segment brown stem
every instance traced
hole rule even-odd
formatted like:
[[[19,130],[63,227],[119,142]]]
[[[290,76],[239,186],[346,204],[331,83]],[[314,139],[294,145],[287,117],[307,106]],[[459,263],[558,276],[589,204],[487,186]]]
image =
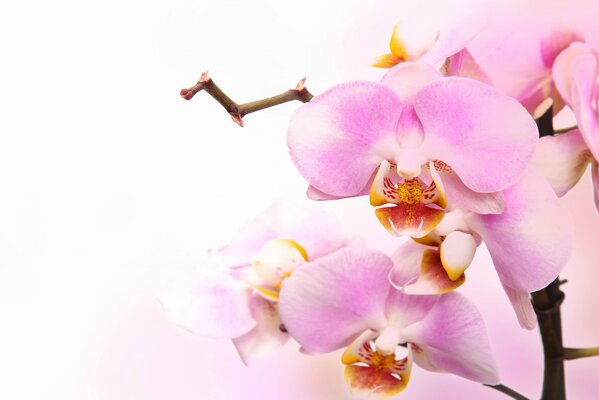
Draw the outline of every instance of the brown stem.
[[[510,388],[506,386],[501,384],[497,385],[491,385],[485,384],[483,385],[494,389],[505,394],[510,397],[517,400],[529,400],[529,399],[521,394]]]
[[[593,347],[591,348],[563,348],[563,352],[562,352],[564,360],[571,360],[588,357],[599,356],[599,347]]]
[[[545,288],[532,294],[532,304],[536,314],[543,346],[544,358],[543,390],[541,400],[566,400],[564,364],[563,356],[562,329],[560,307],[564,299],[564,294],[560,289],[560,285],[566,282],[557,278]],[[554,135],[553,118],[553,111],[550,107],[543,116],[536,120],[540,137]]]
[[[579,127],[576,125],[570,127],[555,129],[555,130],[554,134],[563,134],[571,131],[572,130],[576,129]]]
[[[543,388],[541,400],[566,400],[562,336],[561,319],[560,306],[564,299],[564,294],[560,289],[561,282],[557,278],[545,288],[537,292],[532,293],[532,302],[536,313],[543,345],[544,359],[544,367]]]
[[[291,101],[297,100],[305,103],[310,101],[314,96],[309,92],[305,86],[305,77],[300,80],[294,89],[291,89],[281,94],[260,100],[241,104],[237,104],[222,91],[207,74],[207,72],[203,72],[200,77],[199,81],[193,86],[189,88],[181,90],[180,94],[184,99],[189,100],[193,98],[198,92],[204,91],[211,95],[214,99],[220,103],[231,116],[234,122],[243,127],[244,123],[242,119],[247,114]]]

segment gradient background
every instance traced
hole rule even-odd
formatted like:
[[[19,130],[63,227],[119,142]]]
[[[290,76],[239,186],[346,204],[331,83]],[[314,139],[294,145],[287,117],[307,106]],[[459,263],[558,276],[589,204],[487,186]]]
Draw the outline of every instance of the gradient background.
[[[246,128],[238,128],[216,102],[202,94],[189,103],[178,97],[179,89],[194,84],[202,70],[209,70],[217,83],[232,97],[241,102],[266,97],[293,87],[300,77],[308,76],[307,87],[315,94],[345,79],[379,79],[383,71],[366,66],[372,57],[385,52],[394,21],[414,13],[447,22],[481,1],[428,1],[411,8],[399,1],[208,1],[35,0],[0,4],[1,52],[0,189],[0,399],[123,400],[252,399],[319,400],[365,398],[351,395],[343,381],[339,352],[319,357],[301,356],[292,342],[274,356],[248,368],[242,365],[230,341],[198,338],[166,322],[155,297],[172,279],[198,265],[206,249],[224,244],[234,231],[277,198],[302,198],[306,185],[288,159],[285,141],[286,122],[298,104],[288,104],[245,117]],[[461,291],[477,304],[486,320],[505,383],[535,399],[540,393],[542,359],[538,332],[521,331],[496,278],[487,252],[481,247]],[[563,311],[565,345],[576,347],[599,345],[598,239],[599,217],[593,207],[589,174],[563,199],[577,228],[575,250],[563,276],[569,280]],[[430,373],[416,367],[404,398],[501,399],[505,396],[458,377]],[[366,235],[371,246],[392,252],[400,242],[383,232],[364,198],[324,204],[345,218],[348,228]],[[572,399],[597,398],[599,358],[573,361],[567,363],[568,391]],[[582,7],[577,13],[568,8],[563,14],[582,27],[595,14]]]

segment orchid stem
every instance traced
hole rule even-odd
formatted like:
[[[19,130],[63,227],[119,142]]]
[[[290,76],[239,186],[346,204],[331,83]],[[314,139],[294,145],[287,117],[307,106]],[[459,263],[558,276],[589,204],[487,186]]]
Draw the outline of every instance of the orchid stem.
[[[532,302],[536,313],[543,345],[544,359],[544,364],[543,387],[541,400],[566,400],[562,336],[561,319],[560,307],[565,295],[560,289],[560,280],[556,279],[545,288],[537,292],[532,293]]]
[[[517,400],[529,400],[529,399],[521,394],[510,388],[506,386],[501,384],[497,385],[491,385],[485,384],[483,385],[494,389],[505,394],[510,397]]]
[[[564,348],[562,353],[564,360],[571,360],[588,357],[599,356],[599,347],[594,347],[590,348]]]
[[[576,125],[572,126],[564,128],[555,129],[555,134],[563,134],[575,129],[578,129],[578,127],[579,126]]]
[[[305,103],[310,101],[314,96],[309,92],[305,86],[305,78],[300,79],[296,87],[281,94],[260,100],[241,104],[236,103],[221,90],[208,75],[207,72],[203,72],[200,77],[199,81],[193,86],[189,88],[181,90],[180,94],[184,99],[189,100],[193,98],[198,92],[204,91],[211,95],[216,101],[220,103],[231,116],[234,122],[243,127],[244,123],[242,119],[245,115],[267,108],[291,101],[297,100]]]
[[[544,360],[543,386],[541,400],[566,400],[566,394],[562,334],[561,313],[560,308],[565,296],[560,287],[564,282],[558,277],[545,288],[532,294],[532,304],[536,314],[543,346]],[[553,118],[553,111],[551,107],[545,114],[536,120],[540,137],[554,135]]]

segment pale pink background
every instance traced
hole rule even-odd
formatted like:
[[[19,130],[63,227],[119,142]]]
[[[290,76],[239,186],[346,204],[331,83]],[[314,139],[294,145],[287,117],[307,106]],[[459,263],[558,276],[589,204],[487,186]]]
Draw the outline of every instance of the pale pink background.
[[[247,116],[244,130],[234,125],[216,103],[202,95],[187,104],[177,96],[180,88],[192,84],[205,68],[233,98],[243,102],[290,89],[303,75],[314,94],[346,79],[380,79],[381,71],[366,67],[372,56],[385,52],[391,27],[398,18],[415,13],[447,21],[480,2],[428,0],[415,7],[400,6],[391,1],[291,1],[269,0],[136,1],[62,0],[50,2],[34,1],[0,5],[0,33],[2,37],[0,180],[0,399],[114,400],[227,399],[352,399],[343,381],[339,353],[318,357],[302,356],[291,343],[272,357],[248,368],[242,365],[229,341],[197,338],[167,322],[154,298],[173,278],[197,266],[205,249],[223,244],[234,230],[277,198],[304,196],[305,185],[286,155],[285,126],[297,103]],[[487,252],[480,248],[462,291],[476,303],[485,317],[505,382],[535,399],[540,393],[541,351],[537,332],[521,331],[494,274]],[[573,346],[599,346],[597,239],[599,235],[599,217],[593,208],[589,175],[564,200],[577,227],[575,252],[563,275],[568,281],[564,306],[564,343]],[[456,377],[429,373],[415,367],[405,398],[505,398],[491,390]],[[382,231],[365,199],[354,199],[325,205],[345,217],[349,229],[366,234],[372,246],[391,252],[400,243]],[[599,358],[568,362],[567,377],[571,399],[594,398],[598,389]],[[585,10],[563,14],[583,25]]]

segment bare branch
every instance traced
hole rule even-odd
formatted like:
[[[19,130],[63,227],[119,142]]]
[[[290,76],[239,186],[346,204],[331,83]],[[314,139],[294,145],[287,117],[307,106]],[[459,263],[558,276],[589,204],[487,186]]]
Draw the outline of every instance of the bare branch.
[[[180,95],[186,100],[191,100],[199,91],[205,91],[221,104],[230,115],[234,122],[243,128],[244,124],[243,117],[248,114],[291,101],[297,100],[305,103],[310,101],[314,96],[309,92],[305,86],[305,78],[300,79],[296,87],[281,94],[260,100],[241,104],[237,104],[220,89],[209,76],[207,72],[203,72],[200,77],[199,81],[193,86],[189,88],[181,90]]]

